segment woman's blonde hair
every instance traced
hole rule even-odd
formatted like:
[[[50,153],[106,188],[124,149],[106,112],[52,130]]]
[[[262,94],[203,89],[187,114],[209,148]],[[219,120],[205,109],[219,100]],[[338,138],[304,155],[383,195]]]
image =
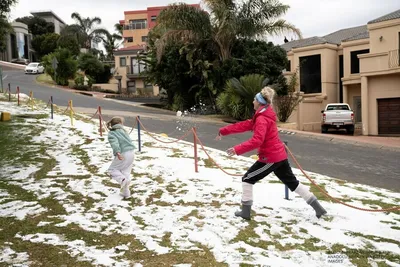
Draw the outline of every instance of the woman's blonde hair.
[[[124,122],[124,118],[120,117],[114,117],[107,123],[107,127],[110,131],[114,125],[119,124],[123,124]]]
[[[275,94],[275,90],[270,87],[265,87],[261,90],[261,94],[266,101],[270,104],[274,103],[273,102],[273,101]]]

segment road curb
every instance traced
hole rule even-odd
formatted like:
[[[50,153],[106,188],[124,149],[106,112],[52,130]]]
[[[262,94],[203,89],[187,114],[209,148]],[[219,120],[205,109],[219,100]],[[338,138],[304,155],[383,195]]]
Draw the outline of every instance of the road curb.
[[[393,151],[396,152],[400,152],[400,147],[394,147],[378,144],[374,144],[367,142],[358,141],[352,140],[348,140],[336,137],[320,135],[310,134],[306,132],[302,132],[297,130],[292,132],[297,135],[309,138],[311,139],[328,141],[334,143],[338,143],[349,144],[359,146],[374,148],[385,150]],[[291,132],[291,131],[284,128],[280,127],[277,128],[281,131]]]

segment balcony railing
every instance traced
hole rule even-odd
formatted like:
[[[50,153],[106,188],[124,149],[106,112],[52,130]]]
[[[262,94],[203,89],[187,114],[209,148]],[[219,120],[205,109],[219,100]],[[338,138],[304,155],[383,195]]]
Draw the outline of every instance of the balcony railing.
[[[391,50],[393,51],[389,51],[389,68],[395,68],[400,67],[400,50]]]
[[[126,66],[127,70],[127,75],[132,76],[146,76],[146,72],[147,68],[145,64],[136,64],[132,65],[128,65]]]
[[[140,23],[133,23],[125,25],[123,27],[124,30],[130,30],[143,29],[147,29],[147,22],[142,22]]]

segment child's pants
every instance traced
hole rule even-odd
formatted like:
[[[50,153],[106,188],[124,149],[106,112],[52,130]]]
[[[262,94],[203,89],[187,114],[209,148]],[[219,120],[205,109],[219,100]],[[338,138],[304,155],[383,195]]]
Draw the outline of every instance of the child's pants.
[[[110,166],[108,170],[108,172],[114,180],[116,180],[120,185],[123,180],[123,179],[127,179],[128,184],[130,183],[131,179],[131,172],[133,164],[134,156],[134,151],[132,150],[120,154],[124,157],[120,161],[116,155]]]

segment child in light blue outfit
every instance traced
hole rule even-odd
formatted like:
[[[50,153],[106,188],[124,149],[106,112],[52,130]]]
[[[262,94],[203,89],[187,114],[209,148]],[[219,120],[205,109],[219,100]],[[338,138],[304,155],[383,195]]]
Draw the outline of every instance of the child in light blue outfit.
[[[121,188],[121,195],[125,198],[130,198],[130,192],[129,187],[131,180],[131,172],[133,164],[134,158],[134,150],[136,148],[132,141],[130,137],[124,128],[123,123],[123,118],[119,117],[113,117],[107,124],[109,131],[108,136],[108,140],[110,144],[113,151],[113,154],[115,157],[110,166],[108,172],[112,178],[120,184]]]

